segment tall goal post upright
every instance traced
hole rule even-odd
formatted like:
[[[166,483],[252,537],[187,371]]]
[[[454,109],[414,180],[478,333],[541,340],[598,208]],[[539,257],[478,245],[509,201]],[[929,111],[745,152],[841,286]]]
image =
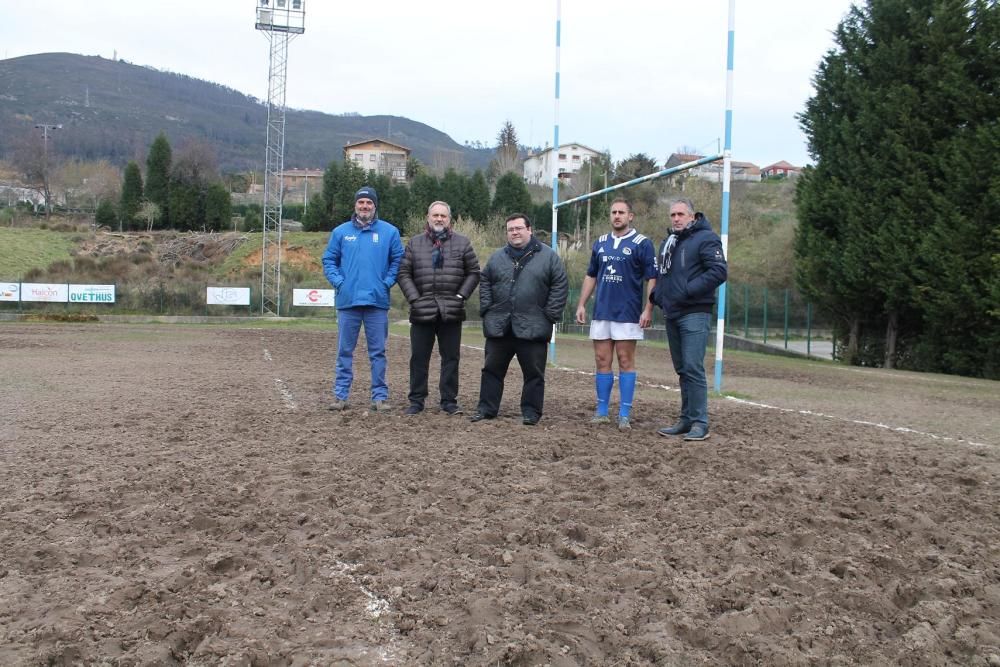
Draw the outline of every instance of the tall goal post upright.
[[[261,314],[281,315],[281,258],[283,185],[288,48],[289,42],[296,36],[304,32],[305,0],[257,0],[255,28],[263,33],[269,42],[269,61],[263,210],[261,265]]]
[[[561,0],[556,0],[555,53],[554,109],[554,135],[551,160],[552,168],[552,220],[551,245],[554,251],[558,253],[558,189],[559,167],[558,163],[559,151],[560,73],[561,39]],[[550,363],[556,363],[556,336],[557,326],[554,323],[550,340]]]
[[[724,255],[728,258],[728,235],[730,203],[734,62],[735,0],[729,0],[728,9],[726,94],[725,103],[725,143],[722,153],[708,156],[608,187],[581,195],[561,202],[558,201],[558,170],[553,178],[553,247],[557,249],[557,210],[568,205],[590,200],[595,197],[688,170],[698,166],[723,160],[721,222],[720,234]],[[722,381],[722,363],[724,343],[725,309],[727,283],[723,282],[719,290],[716,338],[714,390],[721,393]],[[559,106],[559,86],[560,82],[559,61],[561,0],[557,0],[556,54],[555,143],[554,149],[558,158]],[[553,359],[555,354],[555,329],[553,329],[551,347]]]
[[[727,61],[725,109],[725,141],[723,151],[722,205],[721,209],[720,234],[724,257],[728,258],[728,248],[730,203],[733,103],[734,45],[735,39],[735,0],[729,0],[727,42]],[[728,280],[719,287],[716,334],[714,380],[714,390],[719,394],[722,390],[722,380],[727,286]]]

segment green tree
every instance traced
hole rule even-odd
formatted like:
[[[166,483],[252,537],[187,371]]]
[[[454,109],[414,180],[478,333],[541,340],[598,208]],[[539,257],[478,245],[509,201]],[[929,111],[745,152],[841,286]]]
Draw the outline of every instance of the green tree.
[[[193,230],[202,228],[204,221],[204,192],[199,184],[185,181],[175,175],[170,181],[169,188],[168,208],[169,212],[169,224],[173,229],[182,230]]]
[[[140,169],[136,162],[130,160],[125,170],[119,206],[119,228],[134,229],[139,225],[137,218],[143,199],[143,187]]]
[[[328,231],[331,227],[332,223],[329,214],[326,209],[324,197],[321,193],[316,193],[310,198],[309,203],[302,220],[304,231]],[[244,216],[245,224],[248,224],[247,216]]]
[[[482,170],[476,170],[472,176],[466,182],[465,200],[468,216],[477,223],[482,224],[486,222],[489,212],[491,202],[489,186]]]
[[[441,199],[441,185],[438,179],[434,175],[422,171],[417,174],[410,189],[411,216],[422,220],[426,218],[426,213],[429,206],[433,202]]]
[[[498,178],[508,173],[518,171],[520,166],[518,138],[517,133],[511,121],[507,120],[498,133],[495,155],[491,165],[491,171]]]
[[[114,205],[110,200],[102,199],[98,204],[95,215],[95,226],[102,227],[113,228],[117,223],[117,214]]]
[[[531,197],[521,175],[515,172],[508,172],[498,178],[491,208],[494,213],[505,216],[517,212],[527,213],[532,207]]]
[[[637,153],[630,155],[615,165],[613,177],[613,182],[617,184],[643,176],[654,173],[659,170],[655,159],[644,153]]]
[[[404,184],[395,184],[379,191],[379,199],[380,217],[392,223],[404,233],[408,230],[411,204],[409,188]]]
[[[172,158],[172,149],[164,133],[162,131],[152,143],[146,162],[145,196],[148,201],[156,204],[159,208],[162,221],[168,218],[168,206],[170,177]]]
[[[220,183],[211,183],[205,193],[205,201],[204,224],[206,229],[212,231],[225,231],[231,228],[232,220],[232,207],[230,194],[224,185]]]
[[[841,332],[848,336],[847,359],[852,362],[975,374],[1000,373],[997,332],[1000,324],[988,305],[996,239],[991,233],[999,212],[1000,172],[993,156],[999,144],[997,128],[1000,69],[997,45],[1000,4],[980,0],[869,0],[864,7],[854,6],[836,30],[836,47],[824,57],[815,80],[816,91],[800,118],[816,166],[802,175],[796,192],[800,225],[796,237],[796,275],[800,288],[840,317]]]
[[[448,168],[445,173],[441,181],[441,200],[447,202],[451,208],[453,217],[456,219],[460,216],[468,217],[468,207],[466,201],[466,185],[467,177],[457,171],[453,168]]]
[[[168,218],[171,228],[185,230],[208,229],[206,217],[206,205],[209,186],[221,182],[216,166],[214,149],[204,141],[189,141],[179,151],[172,165],[169,184],[168,211]]]

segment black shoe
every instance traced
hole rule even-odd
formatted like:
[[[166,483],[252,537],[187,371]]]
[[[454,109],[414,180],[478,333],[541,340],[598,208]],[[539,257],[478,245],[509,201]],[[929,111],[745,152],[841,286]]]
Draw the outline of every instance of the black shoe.
[[[682,438],[686,441],[699,441],[706,440],[709,436],[708,427],[703,424],[700,423],[693,425],[689,432]]]
[[[418,414],[423,411],[423,407],[419,405],[412,404],[405,410],[404,414],[409,415],[414,415]]]
[[[484,420],[493,419],[493,417],[488,416],[478,411],[469,418],[470,422],[478,422]]]
[[[672,436],[685,434],[689,432],[692,427],[691,423],[684,420],[678,420],[674,425],[658,429],[657,433],[662,436]]]
[[[464,414],[461,408],[456,404],[452,404],[450,405],[442,406],[441,410],[444,413],[451,416],[460,415]]]
[[[522,420],[522,425],[532,426],[537,425],[540,419],[540,416],[524,416]]]

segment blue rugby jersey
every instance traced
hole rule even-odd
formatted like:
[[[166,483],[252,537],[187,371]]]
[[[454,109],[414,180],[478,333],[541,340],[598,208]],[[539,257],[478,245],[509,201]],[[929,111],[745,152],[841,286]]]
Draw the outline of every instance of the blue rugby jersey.
[[[639,323],[645,300],[642,281],[658,277],[658,270],[655,249],[650,239],[632,229],[625,236],[617,237],[610,233],[602,235],[594,242],[587,275],[597,279],[592,319]]]

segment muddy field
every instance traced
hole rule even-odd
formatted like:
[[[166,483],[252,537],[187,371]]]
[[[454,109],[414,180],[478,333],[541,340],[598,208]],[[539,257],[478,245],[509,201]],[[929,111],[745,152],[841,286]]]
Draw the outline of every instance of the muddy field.
[[[519,374],[511,371],[501,419],[475,424],[431,410],[417,417],[367,413],[367,363],[359,363],[351,411],[327,412],[335,332],[212,326],[0,324],[0,665],[61,665],[1000,665],[1000,472],[998,383],[878,372],[736,355],[727,362],[727,389],[750,402],[712,398],[712,439],[698,444],[658,437],[654,429],[672,420],[679,400],[664,350],[642,346],[634,431],[588,425],[594,395],[588,342],[564,342],[548,380],[546,411],[539,427],[521,426],[517,408]],[[409,342],[396,335],[390,345],[392,399],[404,408]],[[464,350],[460,398],[468,413],[474,409],[482,352]]]

